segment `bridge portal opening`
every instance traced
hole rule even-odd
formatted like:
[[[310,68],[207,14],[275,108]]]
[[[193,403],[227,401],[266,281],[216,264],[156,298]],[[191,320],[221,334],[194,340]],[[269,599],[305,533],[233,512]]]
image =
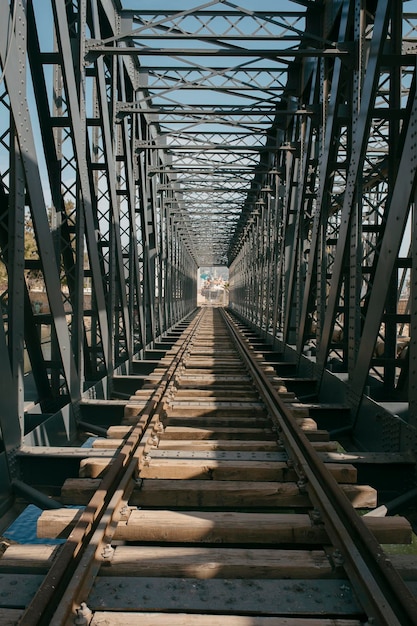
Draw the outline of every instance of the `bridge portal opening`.
[[[197,292],[197,306],[227,306],[228,302],[229,288],[229,268],[222,266],[213,266],[211,267],[200,267],[198,271]]]

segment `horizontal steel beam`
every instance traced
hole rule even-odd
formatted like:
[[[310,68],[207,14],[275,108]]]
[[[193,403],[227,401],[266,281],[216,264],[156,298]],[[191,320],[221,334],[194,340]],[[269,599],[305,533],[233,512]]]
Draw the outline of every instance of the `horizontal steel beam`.
[[[242,195],[247,193],[247,189],[228,187],[188,187],[182,186],[177,189],[177,188],[170,185],[158,185],[158,191],[178,191],[182,193],[211,193],[209,194],[218,193],[229,193],[238,194]]]
[[[339,47],[322,49],[315,48],[295,49],[281,49],[209,48],[181,48],[125,47],[104,46],[95,40],[91,40],[86,42],[86,60],[92,60],[98,56],[102,55],[163,56],[169,56],[173,55],[177,56],[198,57],[210,56],[227,57],[253,57],[270,58],[274,59],[279,58],[319,58],[326,57],[330,58],[345,57],[349,58],[352,54],[352,50],[347,47],[343,48]]]
[[[178,79],[178,88],[182,91],[192,90],[193,91],[206,91],[227,92],[234,91],[251,92],[249,91],[283,93],[284,91],[284,86],[279,86],[273,87],[266,85],[263,86],[252,83],[244,86],[236,86],[235,84],[231,83],[225,86],[221,86],[197,84],[191,80],[187,83],[182,82],[182,80]],[[152,92],[163,91],[167,89],[168,85],[156,85],[148,84],[143,87]],[[171,81],[169,88],[171,89],[174,85],[174,81]]]
[[[186,14],[191,16],[210,17],[218,17],[227,16],[235,17],[244,15],[243,11],[240,13],[235,10],[212,10],[208,9],[203,11],[198,9],[185,11],[175,10],[167,10],[162,8],[153,10],[147,9],[122,9],[120,13],[122,17],[131,17],[140,16],[136,19],[140,20],[145,16],[163,17],[176,16],[180,17]],[[255,11],[250,11],[250,17],[257,18],[257,17],[264,18],[276,17],[283,18],[300,18],[305,15],[305,11],[278,11],[274,10],[262,11]]]
[[[213,104],[214,105],[154,105],[150,107],[141,108],[139,104],[131,103],[117,103],[116,109],[118,113],[132,113],[163,114],[180,115],[184,116],[189,115],[224,115],[237,116],[246,115],[250,116],[274,114],[281,115],[311,115],[316,112],[312,109],[279,109],[276,104],[256,104],[252,107],[247,105],[238,105],[234,106]]]
[[[282,36],[278,33],[268,35],[250,34],[233,35],[225,33],[225,34],[184,33],[180,32],[177,33],[164,30],[160,33],[156,32],[147,34],[141,32],[137,34],[133,33],[129,33],[124,37],[118,37],[118,41],[124,39],[133,40],[137,39],[144,40],[154,39],[175,40],[188,40],[191,38],[195,40],[201,39],[205,41],[217,41],[224,39],[236,41],[276,41],[279,35],[279,41],[291,42],[300,40],[300,35],[296,34]],[[156,29],[159,27],[151,26],[145,30],[152,28]]]
[[[181,151],[192,152],[203,152],[206,154],[219,154],[230,151],[237,152],[248,152],[271,151],[275,151],[280,149],[280,146],[265,146],[261,145],[255,146],[244,146],[223,145],[219,146],[207,145],[203,145],[199,146],[198,144],[188,145],[174,145],[158,144],[154,145],[150,144],[140,145],[137,148],[138,151],[145,150],[166,150],[170,152],[177,152]]]
[[[266,104],[264,105],[256,104],[252,107],[248,106],[236,106],[232,107],[217,104],[209,105],[201,105],[195,106],[191,105],[155,105],[152,107],[140,107],[139,103],[135,106],[135,102],[125,104],[121,103],[117,105],[117,110],[121,112],[127,111],[132,112],[158,113],[191,114],[204,114],[211,113],[215,114],[242,115],[263,115],[280,112],[276,105],[272,104]],[[291,111],[283,110],[283,112],[291,113]]]
[[[222,73],[230,71],[234,74],[238,73],[251,74],[257,74],[268,73],[274,76],[276,75],[276,65],[270,66],[255,66],[251,67],[247,62],[243,65],[230,68],[230,66],[206,66],[202,67],[186,66],[162,65],[142,67],[138,68],[138,74],[149,74],[153,75],[161,71],[190,74],[188,73],[198,73],[202,75],[208,72],[210,73],[215,72]],[[287,62],[284,67],[280,70],[282,73],[286,73],[288,68]]]
[[[192,131],[177,129],[178,130],[173,129],[172,131],[162,131],[159,135],[159,137],[195,137],[202,138],[206,141],[210,142],[213,137],[221,137],[241,139],[250,138],[254,138],[254,133],[250,131],[250,133],[245,130],[240,131],[235,129],[227,131]],[[275,139],[275,134],[268,134],[262,131],[257,134],[266,139]]]
[[[182,173],[187,174],[193,173],[194,174],[198,173],[205,174],[211,174],[219,172],[220,174],[229,173],[233,174],[240,173],[249,173],[253,175],[254,168],[253,165],[245,167],[239,166],[234,167],[230,166],[227,167],[220,163],[217,163],[214,167],[200,168],[196,168],[192,166],[188,167],[183,167],[161,168],[160,169],[154,168],[150,168],[148,171],[149,175],[162,174]],[[257,168],[257,172],[264,173],[269,173],[270,169],[258,170]]]

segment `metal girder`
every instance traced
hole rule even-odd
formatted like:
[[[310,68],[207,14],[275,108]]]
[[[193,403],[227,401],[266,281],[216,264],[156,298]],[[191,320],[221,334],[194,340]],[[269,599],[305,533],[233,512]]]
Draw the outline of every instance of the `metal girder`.
[[[295,58],[328,57],[326,58],[342,57],[351,58],[352,50],[336,48],[305,50],[296,49],[292,50],[284,49],[280,50],[263,48],[246,49],[242,47],[237,50],[233,50],[226,48],[182,48],[134,47],[122,47],[102,46],[100,42],[92,41],[88,49],[87,61],[102,55],[108,56],[124,54],[156,57],[161,56],[174,55],[180,57],[212,57],[212,55],[226,57],[244,57],[268,59]]]
[[[80,394],[78,374],[75,367],[74,357],[70,348],[70,339],[66,322],[57,267],[55,261],[54,247],[45,209],[45,203],[40,172],[37,163],[35,143],[30,116],[26,101],[21,95],[25,85],[24,77],[20,77],[18,46],[15,33],[9,33],[10,23],[10,12],[9,7],[3,4],[0,10],[0,32],[3,45],[0,49],[2,66],[4,71],[13,123],[16,129],[16,137],[21,157],[26,189],[30,199],[31,214],[38,244],[38,252],[44,281],[48,293],[49,305],[53,317],[54,331],[58,339],[62,370],[67,388],[66,392],[74,401]]]
[[[402,145],[401,158],[399,162],[391,196],[387,199],[385,228],[380,244],[380,250],[373,267],[374,277],[359,347],[357,360],[352,375],[352,387],[356,390],[363,389],[367,382],[370,365],[391,286],[390,280],[386,278],[392,276],[396,265],[410,208],[410,204],[413,198],[417,180],[417,145],[414,128],[417,122],[417,111],[416,88],[415,79],[410,93],[410,105],[408,117],[402,131]]]
[[[177,11],[158,7],[148,11],[121,11],[121,32],[96,38],[91,32],[91,39],[86,42],[85,57],[87,64],[102,55],[110,65],[112,56],[137,60],[138,79],[135,97],[129,102],[117,102],[117,114],[120,119],[134,115],[142,116],[155,132],[136,146],[149,161],[147,173],[152,177],[168,176],[168,184],[182,185],[182,175],[191,172],[207,174],[215,181],[224,175],[236,176],[248,172],[249,176],[259,166],[266,153],[273,155],[280,146],[266,140],[265,131],[275,124],[278,104],[277,94],[285,94],[288,77],[288,69],[297,57],[303,58],[311,47],[312,55],[347,54],[347,48],[339,50],[336,41],[324,40],[318,32],[305,33],[305,10],[292,10],[291,1],[287,10],[248,10],[232,2],[214,2]],[[188,225],[185,231],[193,232],[193,248],[198,263],[207,264],[210,253],[206,239],[199,240],[200,225],[197,220],[192,231]],[[226,239],[220,254],[218,246],[210,264],[225,264],[227,256],[228,243]],[[219,129],[221,125],[224,134],[222,140],[204,141],[204,133],[211,128]],[[200,90],[207,92],[209,102],[215,97],[215,104],[194,104],[196,93]],[[222,230],[228,230],[231,237],[234,227],[225,212]],[[192,133],[194,141],[175,133],[177,127]],[[282,119],[298,108],[289,107],[284,99]],[[169,164],[157,163],[162,154],[170,157]],[[181,190],[174,187],[174,198],[179,201]],[[245,208],[245,198],[241,197],[241,210]],[[211,211],[207,205],[202,207],[207,212]],[[206,164],[211,169],[210,173],[205,171]],[[190,212],[191,221],[197,218]],[[221,225],[216,217],[215,226]],[[206,57],[199,61],[196,56]],[[273,58],[265,61],[264,56]]]
[[[140,107],[133,102],[128,104],[118,103],[118,113],[130,113],[134,112],[139,113],[161,115],[166,114],[175,115],[186,115],[214,116],[218,115],[233,116],[241,116],[243,115],[264,117],[269,114],[274,114],[278,111],[275,104],[264,105],[260,104],[252,106],[222,106],[218,104],[214,105],[195,105],[190,107],[190,105],[163,105],[153,108]]]
[[[349,68],[341,58],[327,59],[312,55],[303,67],[294,114],[276,112],[277,142],[281,144],[272,163],[263,155],[264,167],[252,183],[254,197],[264,199],[264,206],[249,205],[243,211],[230,245],[230,301],[234,309],[295,358],[300,369],[308,367],[318,376],[317,394],[328,394],[329,370],[345,382],[345,400],[351,409],[353,433],[370,433],[376,422],[366,424],[364,400],[366,394],[388,406],[403,402],[410,429],[396,442],[388,436],[391,426],[384,423],[380,436],[386,446],[404,445],[415,449],[416,400],[412,361],[415,357],[415,327],[412,308],[415,242],[415,148],[414,122],[416,64],[408,53],[414,47],[417,30],[417,14],[405,13],[411,5],[382,0],[372,3],[362,0],[323,4],[320,22],[312,20],[324,40],[334,33],[342,50],[348,43],[358,52]],[[310,115],[298,118],[295,109],[310,111]],[[264,213],[272,205],[272,214]]]
[[[350,225],[350,218],[354,210],[356,199],[355,194],[358,175],[363,173],[367,142],[370,131],[372,108],[372,104],[376,96],[380,74],[380,63],[382,51],[387,34],[390,14],[390,0],[381,0],[378,4],[375,18],[373,35],[370,45],[369,53],[359,106],[357,123],[352,130],[352,144],[349,167],[346,180],[346,187],[344,191],[343,204],[337,235],[337,242],[332,273],[332,277],[318,353],[319,367],[324,368],[326,362],[333,331],[335,316],[343,275],[343,266]],[[358,390],[360,396],[363,390]]]
[[[100,56],[88,70],[83,62],[87,36],[103,37],[120,35],[120,16],[117,3],[110,0],[65,1],[11,0],[0,5],[0,301],[3,323],[0,334],[0,350],[2,354],[1,463],[6,455],[11,476],[16,470],[14,455],[25,436],[34,442],[70,441],[76,435],[77,404],[82,395],[107,397],[111,390],[113,371],[129,367],[129,361],[195,308],[197,266],[189,237],[170,217],[170,207],[162,203],[157,184],[170,182],[165,175],[149,177],[147,167],[164,167],[170,162],[169,155],[154,152],[143,169],[136,151],[143,131],[150,142],[155,140],[155,125],[149,125],[145,116],[129,113],[118,119],[115,102],[136,102],[140,67],[126,57],[110,61]],[[0,510],[5,499],[6,476],[1,478]]]
[[[329,148],[323,150],[320,169],[316,174],[319,178],[316,190],[316,207],[312,223],[312,228],[309,245],[309,261],[306,269],[305,286],[302,296],[298,342],[297,348],[300,355],[306,339],[306,334],[312,331],[305,326],[310,322],[309,317],[314,288],[312,284],[313,278],[321,268],[320,260],[318,259],[319,247],[320,229],[329,212],[328,205],[329,199],[327,193],[328,181],[332,176],[332,168],[336,158],[332,151],[337,149],[335,142],[335,138],[338,127],[337,111],[343,100],[343,82],[342,65],[337,59],[333,68],[332,88],[329,92],[329,100],[326,106],[326,115],[322,138],[323,144]],[[349,25],[349,14],[345,12],[339,28],[340,38],[346,38]],[[317,302],[316,322],[321,329],[323,322],[322,317],[323,313],[320,307],[324,305],[324,301]],[[321,285],[318,281],[316,288],[319,294]]]
[[[330,369],[345,381],[353,428],[362,428],[361,407],[365,392],[381,402],[407,402],[409,424],[417,425],[415,321],[415,101],[417,18],[409,3],[377,0],[286,1],[282,10],[265,8],[266,0],[253,10],[232,1],[188,1],[186,9],[161,1],[148,10],[124,10],[123,0],[8,0],[0,5],[0,304],[3,315],[0,351],[7,360],[3,376],[14,392],[0,407],[14,418],[12,424],[1,424],[7,453],[10,457],[27,425],[28,391],[44,415],[62,411],[68,434],[77,415],[77,402],[83,393],[111,393],[112,375],[195,308],[198,266],[229,265],[231,306],[282,349],[290,351],[300,370],[307,364],[317,374],[317,394],[323,394]],[[46,437],[47,427],[32,437]]]
[[[77,219],[84,222],[82,227],[85,231],[94,296],[97,303],[97,330],[101,339],[104,367],[111,370],[110,342],[112,337],[106,316],[105,299],[105,289],[102,281],[103,269],[97,245],[97,225],[95,210],[96,197],[93,191],[89,174],[89,162],[85,148],[86,126],[86,116],[83,84],[84,80],[83,73],[76,75],[72,55],[71,30],[72,24],[68,22],[68,15],[65,4],[58,0],[52,4],[60,63],[60,68],[63,78],[67,107],[71,122],[71,128],[70,132],[73,152],[73,157],[77,164],[79,189],[75,193],[74,198],[78,211],[83,210],[83,219],[80,214]],[[85,19],[85,15],[81,15],[80,19]]]

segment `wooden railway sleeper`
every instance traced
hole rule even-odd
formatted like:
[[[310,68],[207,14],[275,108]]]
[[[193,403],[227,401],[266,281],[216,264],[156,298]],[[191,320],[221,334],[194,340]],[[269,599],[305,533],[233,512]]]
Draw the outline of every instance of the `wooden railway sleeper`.
[[[286,423],[282,424],[276,417],[274,413],[275,409],[271,410],[270,405],[266,402],[269,414],[276,420],[276,433],[279,438],[279,448],[282,448],[284,441],[287,447],[289,445],[290,453],[294,455],[289,458],[288,468],[292,470],[296,469],[298,472],[298,489],[300,496],[305,497],[312,494],[311,499],[316,506],[304,520],[306,533],[321,535],[320,541],[323,541],[322,529],[325,524],[328,529],[328,520],[323,509],[322,503],[318,502],[314,495],[314,489],[312,492],[312,483],[314,483],[314,475],[312,480],[304,464],[294,452],[294,447],[287,433]],[[71,597],[77,595],[78,599],[78,605],[74,605],[74,601],[72,598],[73,615],[77,615],[83,609],[79,602],[86,600],[88,611],[87,589],[92,583],[85,579],[85,571],[92,571],[91,567],[95,568],[91,563],[91,548],[89,553],[82,557],[78,571],[83,570],[79,575],[79,587],[76,595],[69,590]],[[111,542],[112,532],[105,530],[104,534],[95,534],[91,545],[97,546],[95,556],[97,562],[102,563],[107,561],[105,556],[110,546],[110,552],[113,548]],[[152,440],[156,432],[161,441],[164,441],[164,437],[168,432],[171,427],[169,425],[165,430],[162,423],[156,418],[153,423],[146,432],[146,441],[144,441],[141,449],[143,453],[148,449],[150,450],[150,461],[152,461],[152,451],[153,447]],[[331,557],[330,562],[334,571],[343,572],[343,568],[345,564],[345,552],[340,546],[339,542],[332,537],[326,539],[326,542],[334,544],[330,551]],[[168,623],[160,620],[164,618],[154,613],[150,618],[142,608],[142,613],[120,615],[120,619],[125,621],[120,623],[128,624],[141,623],[152,623],[156,625]],[[153,527],[158,516],[158,511],[153,516],[152,511],[148,512],[132,509],[130,517],[140,519],[149,523],[149,528]],[[218,622],[215,615],[207,616],[195,616],[198,621],[194,621],[195,624],[203,625],[217,626]],[[120,509],[117,509],[117,516],[109,518],[109,525],[120,523]],[[232,618],[226,617],[225,625],[227,624],[239,626],[244,623],[244,620],[239,623]],[[129,490],[130,494],[138,483],[138,479],[129,481]],[[269,626],[271,622],[269,618],[259,617],[259,624],[264,624]],[[175,615],[170,614],[170,622],[174,626],[178,624]],[[327,624],[327,620],[312,620],[308,626],[312,626],[313,622],[323,624]],[[279,397],[275,389],[272,404],[275,406]],[[272,618],[274,626],[278,626],[282,621],[278,618]],[[139,479],[141,487],[145,489],[147,479]],[[123,494],[124,502],[128,502],[128,492],[124,489]],[[215,518],[222,520],[226,520],[228,516],[216,515]],[[182,517],[172,514],[170,520],[180,519]],[[58,611],[55,615],[54,620],[62,619]],[[101,618],[96,613],[93,619],[94,623]],[[209,520],[214,517],[207,513],[206,519]],[[351,625],[359,623],[355,620],[350,620]],[[233,527],[228,531],[233,538]],[[260,375],[262,379],[266,379],[263,371]],[[80,588],[83,588],[83,595],[80,595]],[[162,403],[165,396],[160,396]],[[136,470],[130,475],[133,477]],[[206,518],[202,516],[202,522]],[[303,620],[296,624],[303,623]],[[246,369],[250,369],[249,364]],[[160,485],[164,482],[160,480]],[[373,617],[372,612],[369,617]],[[206,481],[212,483],[215,481]],[[76,578],[73,584],[76,584]],[[279,588],[279,582],[276,587]],[[103,523],[107,520],[104,518]],[[175,484],[171,481],[171,485]],[[252,520],[256,520],[253,516]],[[99,529],[95,532],[99,533]],[[65,602],[62,604],[69,604]]]
[[[56,624],[64,624],[71,611],[76,615],[76,610],[81,605],[76,606],[73,597],[79,589],[81,583],[85,578],[87,571],[93,562],[96,552],[91,537],[99,542],[98,536],[104,534],[106,525],[103,520],[107,517],[107,524],[112,524],[113,514],[107,513],[106,507],[110,493],[114,507],[121,500],[129,482],[133,488],[134,482],[130,479],[137,467],[136,449],[139,445],[141,437],[149,423],[154,428],[152,421],[159,421],[157,414],[158,406],[175,371],[180,363],[193,331],[198,325],[202,318],[201,313],[192,322],[184,333],[183,350],[174,355],[171,364],[167,369],[158,386],[157,390],[153,392],[137,425],[133,427],[131,433],[103,479],[99,490],[93,497],[81,516],[69,539],[61,550],[59,560],[54,562],[36,594],[29,604],[19,622],[23,626],[34,626],[38,624],[50,625],[51,614],[55,608],[61,614],[53,618]],[[70,582],[66,585],[66,589],[62,589],[63,583],[67,583],[70,572],[74,573]],[[127,467],[129,469],[119,478],[122,470]],[[62,597],[57,597],[60,586]],[[104,550],[105,542],[100,548]],[[66,601],[62,600],[65,595]]]

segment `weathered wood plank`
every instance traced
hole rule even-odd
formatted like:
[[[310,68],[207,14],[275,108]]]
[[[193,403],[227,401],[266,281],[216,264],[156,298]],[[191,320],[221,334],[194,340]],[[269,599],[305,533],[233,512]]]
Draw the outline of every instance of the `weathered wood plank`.
[[[311,441],[312,445],[317,452],[336,452],[338,449],[339,445],[337,441]],[[308,432],[307,435],[308,437]]]
[[[295,399],[296,397],[295,393],[291,392],[288,391],[286,387],[281,384],[276,384],[274,383],[273,385],[281,399],[284,401]]]
[[[187,459],[166,459],[162,458],[154,459],[150,458],[149,464],[140,465],[140,477],[145,478],[171,478],[184,479],[231,480],[266,481],[283,481],[296,480],[296,473],[284,462],[262,461],[249,463],[245,461],[234,461]],[[355,466],[329,463],[325,466],[338,482],[349,483],[356,483],[357,473]],[[84,464],[84,472],[91,465],[92,471],[97,473],[94,463],[94,459],[88,459]],[[84,476],[96,477],[100,474],[90,474],[84,473]]]
[[[173,411],[169,410],[163,424],[171,426],[188,426],[193,425],[194,427],[205,428],[222,427],[245,428],[252,427],[267,428],[271,426],[271,422],[267,417],[263,417],[264,410],[257,415],[250,410],[236,411],[234,414],[224,409],[208,408],[194,408]]]
[[[80,463],[79,477],[84,478],[102,478],[107,470],[110,466],[113,461],[113,459],[94,457],[90,458],[82,459]]]
[[[202,371],[203,369],[212,373],[215,372],[234,372],[238,373],[242,371],[242,363],[236,360],[226,359],[222,362],[218,361],[217,363],[214,359],[210,359],[209,363],[207,359],[202,359],[198,360],[196,359],[192,361],[190,360],[185,364],[185,368],[187,372]]]
[[[160,480],[144,479],[141,485],[134,489],[130,499],[131,505],[157,507],[163,502],[164,506],[177,507],[227,507],[236,506],[244,508],[273,507],[310,507],[308,495],[300,494],[296,483],[258,482],[238,481]],[[101,479],[70,478],[65,481],[61,490],[61,500],[63,504],[86,505],[100,485]],[[341,488],[352,503],[355,508],[372,508],[376,506],[377,500],[376,490],[369,486],[344,484]]]
[[[217,423],[213,420],[207,419],[200,421],[200,418],[193,420],[186,418],[185,420],[174,418],[171,423],[168,419],[164,420],[165,424],[165,429],[161,439],[219,439],[262,440],[271,439],[276,440],[276,433],[269,428],[270,424],[259,426],[253,420],[245,421],[245,426],[223,426],[224,422]],[[311,442],[329,442],[329,435],[328,431],[320,429],[315,430],[305,430],[304,433]],[[123,427],[113,427],[107,431],[109,435],[116,437],[118,433],[122,433],[123,431],[117,431],[112,429],[119,428],[126,428],[126,435],[132,427],[125,426]],[[136,422],[132,421],[132,425]]]
[[[333,619],[329,620],[320,618],[316,619],[293,618],[284,617],[280,618],[276,617],[242,616],[218,615],[159,613],[105,612],[95,612],[90,626],[136,626],[140,623],[140,626],[170,626],[361,626],[360,620]]]
[[[200,386],[202,387],[222,385],[230,387],[237,386],[248,386],[251,380],[249,376],[241,373],[232,375],[228,374],[218,374],[208,373],[204,375],[195,374],[195,372],[191,373],[185,370],[182,374],[179,383],[179,388],[184,387]]]
[[[342,490],[350,501],[354,508],[374,508],[377,504],[377,491],[373,487],[366,485],[342,484],[340,486]]]
[[[328,439],[330,439],[328,431],[319,429],[315,430],[308,430],[304,431],[305,436],[312,442],[321,441],[325,442],[330,440]]]
[[[66,479],[61,488],[61,500],[62,504],[77,505],[86,505],[94,494],[100,487],[101,482],[101,478],[72,478]]]
[[[378,518],[364,516],[363,519],[369,530],[376,536],[378,541],[382,544],[394,544],[398,543],[409,544],[412,540],[412,531],[411,526],[407,519],[399,516],[392,516],[378,519],[385,519],[385,525],[379,525],[376,521]],[[408,525],[410,533],[407,530],[407,524]]]
[[[287,408],[291,411],[292,415],[297,418],[304,418],[302,417],[308,418],[310,415],[309,409],[305,407],[299,403],[296,403],[292,401],[288,402],[287,400],[286,404]]]
[[[24,611],[19,609],[12,609],[0,608],[0,626],[16,626],[19,622],[22,616]],[[128,624],[125,626],[129,626]]]
[[[276,441],[270,440],[263,441],[251,440],[244,441],[244,440],[172,440],[161,439],[158,445],[159,450],[209,450],[230,451],[234,450],[245,451],[277,451],[281,449],[278,445]]]
[[[247,427],[237,428],[220,426],[215,428],[211,427],[206,428],[189,426],[175,426],[167,425],[161,437],[161,441],[171,439],[178,440],[176,439],[201,440],[211,439],[254,440],[272,440],[276,441],[277,437],[276,433],[270,428]]]
[[[311,506],[308,496],[300,493],[296,484],[292,482],[281,483],[275,482],[217,481],[179,480],[153,480],[145,479],[142,484],[142,488],[134,491],[131,498],[131,503],[138,506],[158,506],[163,501],[164,506],[181,507],[222,507],[261,508],[270,507],[307,508]],[[360,508],[370,508],[376,505],[377,492],[370,486],[341,485],[342,490],[352,502],[353,506]]]
[[[304,383],[302,384],[317,384],[317,379],[312,377],[306,377],[286,376],[282,376],[278,378],[285,384],[289,383],[298,384]]]
[[[303,514],[254,513],[148,510],[132,510],[129,520],[118,523],[113,540],[156,542],[236,543],[305,544],[324,544],[329,542],[323,526],[311,524],[310,516]],[[381,543],[411,543],[412,529],[407,519],[396,516],[381,518],[364,517],[363,521]],[[67,537],[80,514],[79,510],[65,508],[43,511],[38,520],[37,529],[39,538]]]
[[[139,506],[158,506],[163,502],[164,506],[177,507],[233,507],[252,508],[273,507],[310,506],[309,498],[299,493],[299,489],[295,483],[283,483],[236,481],[162,480],[151,480],[145,479],[142,484],[142,488],[134,492],[131,499],[132,503]]]
[[[113,462],[115,457],[104,456],[90,457],[80,460],[79,477],[84,478],[102,478],[107,470]],[[142,438],[140,445],[145,454],[152,446],[151,438],[146,435]],[[118,454],[116,450],[114,450],[114,455]]]
[[[125,438],[129,435],[132,430],[133,426],[112,426],[107,429],[107,437],[111,439]]]
[[[315,420],[311,418],[307,417],[297,417],[296,420],[297,424],[303,431],[312,430],[317,430],[317,424]]]
[[[388,558],[392,563],[404,580],[417,581],[417,554],[399,554],[397,555],[388,555],[387,559]]]
[[[251,391],[250,387],[246,386],[245,388],[239,389],[232,388],[230,389],[201,389],[195,388],[191,389],[187,388],[180,388],[176,390],[175,395],[176,400],[186,401],[188,399],[192,400],[199,399],[210,399],[214,398],[218,401],[229,401],[232,399],[237,399],[237,401],[244,401],[246,400],[253,401],[259,398],[259,394],[255,391]]]
[[[242,365],[229,366],[226,368],[223,366],[216,364],[214,366],[207,368],[199,366],[200,367],[192,367],[188,363],[184,372],[184,376],[202,377],[207,376],[213,376],[217,379],[217,375],[224,375],[224,372],[227,371],[228,375],[241,376],[242,372]]]
[[[244,393],[248,390],[249,384],[249,378],[240,380],[235,377],[229,377],[230,380],[221,380],[216,377],[209,377],[201,378],[182,376],[176,387],[178,392],[198,392],[202,391],[213,392],[221,392],[232,391],[234,394],[239,392]]]
[[[100,574],[105,576],[186,577],[202,579],[213,578],[320,578],[332,576],[332,568],[325,552],[321,550],[287,550],[185,547],[117,546],[111,561],[102,567]]]
[[[240,358],[236,356],[236,353],[228,357],[225,355],[217,355],[210,357],[208,355],[202,356],[194,353],[194,354],[185,359],[185,363],[186,369],[201,368],[199,367],[210,368],[213,366],[227,371],[227,368],[231,366],[241,370],[243,366]],[[198,350],[198,347],[194,344],[193,348]]]
[[[143,402],[135,402],[129,401],[129,403],[125,405],[123,423],[135,423],[140,416],[143,412],[147,404]]]
[[[349,412],[349,408],[346,404],[336,403],[319,403],[301,402],[297,401],[288,403],[289,407],[292,411],[301,411],[305,410],[310,411],[320,411],[327,412],[331,411],[338,415],[342,412],[347,413]]]
[[[37,521],[37,536],[42,539],[47,538],[67,538],[81,515],[83,509],[70,509],[65,508],[61,509],[53,509],[54,515],[50,510],[42,512]]]
[[[307,495],[301,495],[295,483],[255,482],[191,480],[159,480],[145,479],[140,487],[135,488],[130,499],[131,504],[137,506],[157,507],[161,505],[173,507],[196,507],[200,506],[221,508],[235,506],[247,508],[272,507],[309,507],[310,503]],[[100,479],[66,479],[61,491],[61,499],[64,504],[86,504],[100,484]]]
[[[59,547],[52,545],[44,545],[38,544],[34,545],[24,544],[26,545],[12,544],[6,550],[0,558],[0,572],[4,573],[8,571],[17,570],[21,573],[31,572],[36,573],[46,572],[50,567]]]
[[[231,480],[264,481],[275,481],[296,480],[296,475],[293,469],[288,467],[285,462],[251,462],[250,467],[247,461],[196,460],[166,459],[151,459],[147,465],[142,464],[140,468],[140,478],[167,479]]]
[[[95,449],[108,449],[115,450],[122,446],[125,442],[125,439],[105,438],[98,438],[93,441],[92,446]]]

